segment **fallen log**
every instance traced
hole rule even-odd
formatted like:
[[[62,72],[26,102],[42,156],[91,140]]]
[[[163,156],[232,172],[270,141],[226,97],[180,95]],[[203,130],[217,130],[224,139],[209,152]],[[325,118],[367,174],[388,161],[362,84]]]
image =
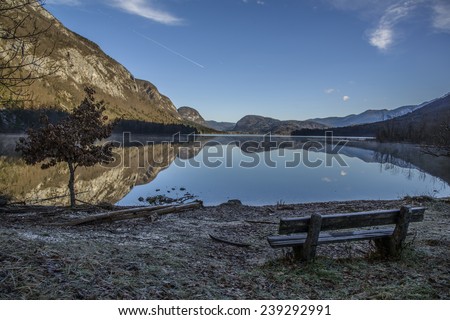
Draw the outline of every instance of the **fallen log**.
[[[83,218],[75,220],[65,224],[71,226],[85,224],[103,220],[109,220],[113,221],[112,219],[116,216],[124,215],[139,212],[151,212],[160,209],[168,207],[173,207],[171,206],[157,206],[153,207],[140,207],[120,210],[104,213],[93,215]]]
[[[160,216],[166,214],[183,211],[185,210],[198,208],[202,206],[202,202],[192,202],[194,203],[179,205],[171,205],[151,207],[143,207],[120,210],[91,216],[85,218],[79,219],[63,224],[65,226],[74,226],[87,224],[94,223],[109,222],[123,220],[147,217],[153,215]]]
[[[244,243],[240,243],[228,240],[221,238],[218,237],[211,234],[209,234],[210,238],[216,241],[231,245],[239,247],[249,247],[252,245]]]
[[[201,208],[202,204],[201,202],[196,202],[188,204],[181,205],[177,205],[164,207],[157,210],[150,211],[144,212],[135,212],[113,216],[111,220],[112,221],[126,220],[130,219],[141,218],[152,216],[156,217],[161,216],[167,214],[179,212],[191,209]]]

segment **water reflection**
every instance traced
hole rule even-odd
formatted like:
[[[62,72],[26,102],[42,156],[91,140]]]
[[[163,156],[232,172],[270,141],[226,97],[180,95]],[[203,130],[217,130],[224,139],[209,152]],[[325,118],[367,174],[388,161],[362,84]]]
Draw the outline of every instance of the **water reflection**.
[[[396,156],[388,156],[386,146],[357,141],[353,141],[338,151],[345,165],[341,165],[332,154],[326,152],[327,146],[306,151],[304,141],[295,140],[294,144],[284,148],[268,150],[252,141],[244,148],[242,142],[217,139],[220,143],[208,143],[204,145],[201,152],[191,159],[177,160],[166,170],[162,172],[151,184],[134,188],[119,204],[136,204],[138,196],[162,194],[181,187],[198,196],[209,205],[218,204],[237,197],[245,203],[253,205],[272,204],[279,201],[288,202],[298,202],[367,199],[393,199],[409,195],[423,195],[443,196],[449,194],[448,184],[440,178],[436,178],[428,174],[421,168],[400,158],[401,154],[395,145],[389,146]],[[286,165],[299,156],[308,156],[308,163],[304,159],[295,166]],[[411,146],[401,151],[409,150],[407,154],[415,152],[416,157],[427,156]],[[307,163],[321,164],[317,166],[308,166]],[[210,165],[204,165],[207,158]]]
[[[115,149],[116,161],[106,166],[99,165],[88,168],[77,168],[75,189],[78,194],[77,198],[85,202],[94,203],[106,202],[115,203],[124,197],[134,186],[148,183],[154,179],[160,171],[168,167],[174,160],[177,154],[177,145],[163,144],[156,143],[152,146],[138,147],[129,146],[124,148]],[[0,136],[0,149],[3,153],[0,157],[0,193],[6,194],[12,197],[13,201],[32,203],[36,200],[51,198],[67,194],[68,172],[66,165],[62,163],[47,170],[42,170],[39,165],[27,166],[14,151],[14,145],[19,136]],[[46,204],[68,204],[68,198],[63,198],[40,203]]]
[[[174,142],[171,137],[139,136],[112,136],[121,146],[115,150],[115,162],[106,167],[80,168],[77,173],[76,186],[80,200],[92,203],[104,201],[124,205],[143,204],[137,199],[160,195],[182,196],[181,190],[195,194],[207,204],[216,204],[235,198],[241,199],[244,203],[256,205],[274,203],[278,201],[291,202],[322,201],[360,199],[393,199],[407,195],[428,194],[438,196],[449,196],[450,166],[448,159],[423,154],[417,146],[401,144],[382,144],[371,141],[353,140],[341,147],[336,142],[319,139],[275,137],[240,136],[196,137],[196,139],[180,137]],[[39,166],[26,166],[14,153],[14,145],[19,136],[0,136],[0,192],[10,194],[16,201],[49,198],[67,193],[67,169],[62,165],[43,171]],[[58,199],[59,203],[64,203],[65,199]]]

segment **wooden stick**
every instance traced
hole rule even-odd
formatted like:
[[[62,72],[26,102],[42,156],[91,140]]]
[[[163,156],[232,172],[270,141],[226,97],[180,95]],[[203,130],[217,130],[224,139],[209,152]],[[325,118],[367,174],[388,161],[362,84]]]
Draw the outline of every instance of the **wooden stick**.
[[[224,243],[235,246],[240,247],[248,247],[252,246],[250,244],[242,243],[235,242],[223,239],[213,235],[209,234],[210,238],[216,241]]]

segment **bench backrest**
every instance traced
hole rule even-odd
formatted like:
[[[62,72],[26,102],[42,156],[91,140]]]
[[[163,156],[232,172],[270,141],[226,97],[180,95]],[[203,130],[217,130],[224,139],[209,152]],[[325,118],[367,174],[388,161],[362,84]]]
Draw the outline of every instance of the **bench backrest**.
[[[385,225],[396,224],[401,209],[395,209],[393,210],[385,210],[365,212],[349,213],[339,213],[323,215],[322,217],[321,230],[334,230],[354,228],[359,228]],[[282,218],[280,221],[279,234],[287,234],[308,232],[310,217],[295,217],[293,218]],[[425,207],[417,207],[415,208],[411,208],[412,213],[410,222],[419,222],[423,220],[424,213],[426,209]]]

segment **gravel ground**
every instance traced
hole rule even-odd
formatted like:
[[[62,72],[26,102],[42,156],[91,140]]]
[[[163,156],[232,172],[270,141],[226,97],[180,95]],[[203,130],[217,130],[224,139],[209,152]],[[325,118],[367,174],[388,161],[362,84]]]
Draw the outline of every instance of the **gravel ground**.
[[[154,221],[148,218],[74,227],[63,227],[53,225],[93,214],[85,210],[74,212],[61,208],[35,207],[23,213],[13,207],[0,211],[0,299],[450,299],[450,205],[442,201],[419,198],[408,198],[396,201],[354,201],[254,207],[244,206],[235,202],[162,216]],[[289,250],[274,250],[267,244],[266,237],[277,232],[279,217],[309,215],[313,213],[353,212],[380,209],[398,208],[403,204],[428,207],[423,222],[411,224],[406,247],[401,257],[388,260],[377,257],[372,244],[368,241],[319,246],[317,259],[311,264],[304,264],[293,260]],[[248,245],[239,247],[213,240],[209,235]]]

